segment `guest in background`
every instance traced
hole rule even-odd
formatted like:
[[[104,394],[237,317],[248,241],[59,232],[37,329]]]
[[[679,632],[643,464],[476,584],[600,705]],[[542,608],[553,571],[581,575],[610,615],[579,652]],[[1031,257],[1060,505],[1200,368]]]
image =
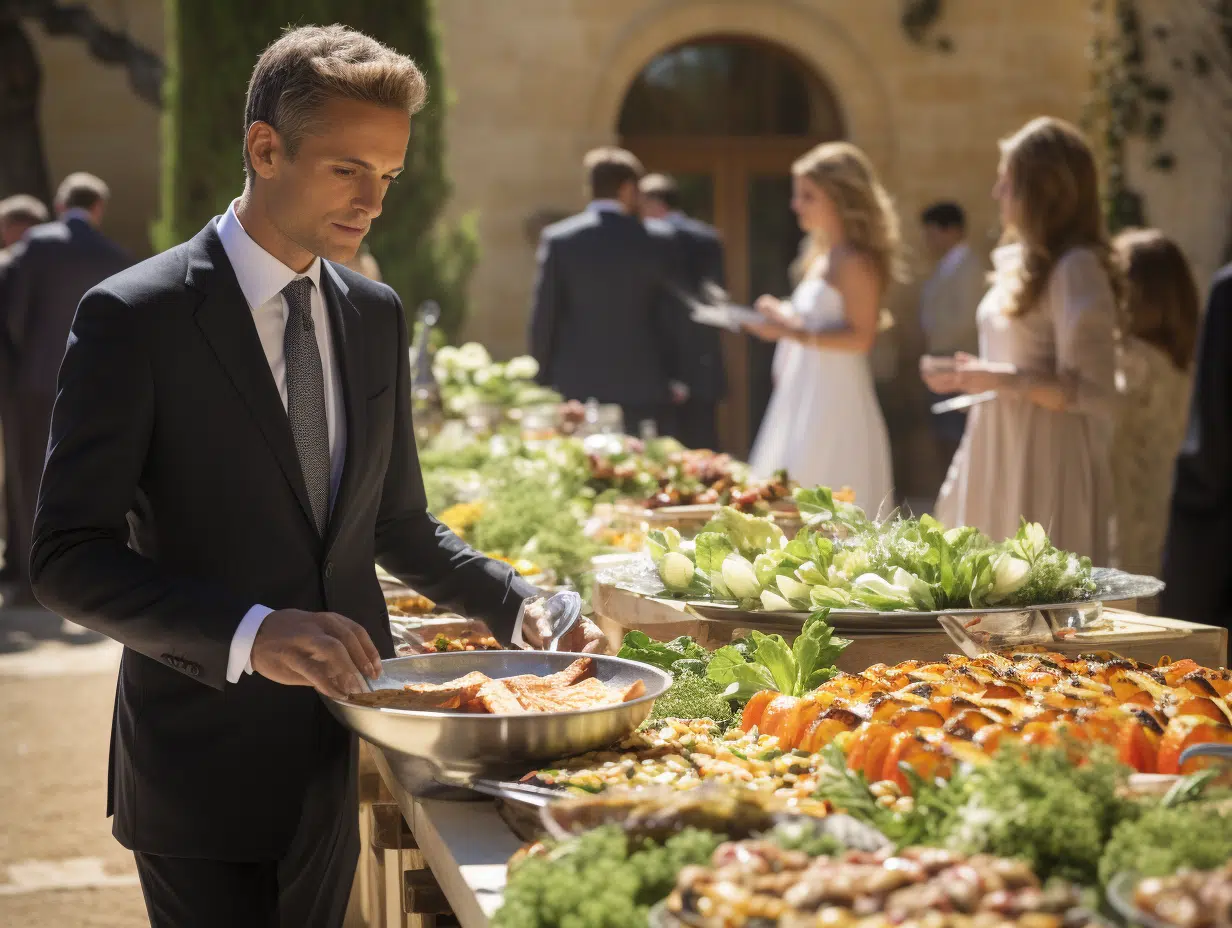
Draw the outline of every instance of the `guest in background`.
[[[687,315],[680,314],[683,324],[683,380],[688,389],[688,399],[677,408],[677,424],[675,435],[687,447],[713,449],[718,447],[717,406],[725,393],[726,385],[719,329],[692,322]],[[682,210],[679,190],[675,180],[666,174],[648,174],[640,182],[641,214],[645,220],[665,222],[675,230],[684,261],[687,284],[691,293],[702,296],[705,283],[725,287],[723,247],[717,230],[709,224],[688,216]]]
[[[806,237],[804,251],[795,268],[798,284],[789,301],[764,294],[755,305],[766,321],[746,326],[759,339],[778,342],[774,359],[774,390],[749,460],[753,471],[765,477],[782,468],[802,485],[851,486],[857,502],[871,514],[894,504],[892,464],[887,428],[876,395],[869,355],[876,341],[883,297],[900,267],[898,216],[868,157],[854,145],[839,142],[819,145],[794,163],[792,208]]]
[[[11,249],[31,227],[48,221],[49,215],[47,208],[38,198],[29,195],[19,194],[0,200],[0,268],[7,263],[11,255]]]
[[[1214,278],[1201,325],[1188,426],[1175,469],[1168,531],[1164,545],[1162,578],[1167,585],[1160,598],[1160,611],[1165,615],[1232,629],[1232,571],[1228,570],[1227,543],[1232,534],[1232,264],[1221,269]]]
[[[12,351],[12,386],[16,413],[14,427],[5,431],[6,444],[13,440],[16,518],[8,540],[14,552],[21,552],[19,586],[14,602],[34,603],[24,565],[29,551],[36,500],[46,451],[57,376],[77,305],[88,290],[132,263],[123,250],[98,231],[110,196],[106,183],[89,173],[71,173],[59,186],[54,203],[59,220],[34,227],[13,248],[11,260],[0,276],[0,307],[4,311],[0,327]]]
[[[1091,557],[1098,564],[1109,564],[1113,496],[1110,452],[1115,408],[1115,341],[1120,277],[1104,225],[1096,164],[1089,145],[1077,129],[1058,119],[1038,118],[1001,143],[1002,156],[993,196],[999,201],[1005,243],[994,252],[994,283],[978,308],[981,357],[923,358],[920,365],[928,387],[935,392],[973,394],[996,390],[996,398],[972,408],[961,445],[937,501],[936,514],[946,525],[972,525],[996,540],[1015,534],[1022,518],[1042,524],[1058,547]]]
[[[0,584],[18,581],[24,576],[26,553],[12,546],[13,531],[17,520],[15,440],[11,438],[16,430],[16,412],[13,378],[14,364],[12,346],[3,341],[3,330],[0,328],[0,423],[4,436],[4,500],[6,543],[3,566],[0,570]],[[0,280],[4,279],[6,267],[11,259],[13,247],[31,227],[49,221],[48,209],[38,198],[28,195],[15,195],[0,201]],[[3,294],[0,292],[0,318],[4,318]]]
[[[1197,288],[1189,264],[1176,244],[1156,229],[1123,232],[1113,243],[1127,280],[1125,321],[1119,356],[1118,405],[1112,459],[1116,500],[1118,565],[1129,572],[1156,576],[1160,573],[1163,543],[1167,528],[1169,499],[1163,488],[1171,487],[1175,461],[1185,433],[1185,418],[1178,413],[1187,405],[1200,306]]]
[[[926,249],[936,264],[933,272],[923,285],[920,296],[919,319],[924,336],[926,353],[933,356],[953,356],[960,353],[974,355],[978,353],[978,330],[975,313],[987,287],[983,262],[966,241],[966,218],[963,209],[956,203],[946,201],[934,204],[923,211],[921,221]],[[966,414],[961,410],[933,416],[932,424],[942,458],[948,463],[956,453],[966,422]],[[932,401],[947,399],[946,395],[933,393]]]
[[[637,435],[641,422],[654,421],[660,434],[673,433],[675,408],[689,398],[684,376],[681,314],[688,312],[678,294],[685,287],[684,264],[675,232],[661,223],[650,229],[638,216],[639,182],[644,173],[640,161],[628,151],[609,147],[589,151],[584,160],[590,202],[585,211],[547,227],[540,236],[529,336],[531,353],[540,365],[539,381],[561,393],[567,399],[620,404],[626,432]]]

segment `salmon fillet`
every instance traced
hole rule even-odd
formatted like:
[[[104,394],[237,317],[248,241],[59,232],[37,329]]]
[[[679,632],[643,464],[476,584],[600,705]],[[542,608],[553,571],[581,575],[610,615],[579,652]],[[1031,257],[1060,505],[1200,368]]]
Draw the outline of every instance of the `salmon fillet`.
[[[523,704],[508,687],[504,680],[498,679],[489,681],[480,687],[477,698],[490,714],[524,714],[527,710]]]
[[[589,658],[582,658],[569,665],[566,669],[551,675],[541,677],[533,674],[524,674],[501,679],[517,696],[523,693],[535,693],[570,686],[590,677],[593,673],[593,660]]]
[[[547,688],[539,690],[527,690],[518,693],[518,698],[528,710],[540,712],[555,712],[582,709],[588,709],[620,703],[623,699],[620,691],[608,687],[596,678],[589,678],[571,686]]]
[[[465,702],[474,699],[483,685],[492,679],[481,672],[475,671],[455,680],[439,684],[423,683],[405,684],[402,690],[406,692],[420,694],[445,693],[456,692],[460,694],[460,701]]]

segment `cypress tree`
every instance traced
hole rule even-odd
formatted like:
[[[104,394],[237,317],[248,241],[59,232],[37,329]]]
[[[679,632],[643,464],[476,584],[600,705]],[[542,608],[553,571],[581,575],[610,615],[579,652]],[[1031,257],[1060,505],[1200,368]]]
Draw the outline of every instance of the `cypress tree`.
[[[209,218],[222,212],[243,187],[243,115],[247,82],[258,55],[289,25],[341,23],[365,32],[415,60],[429,83],[429,102],[413,119],[405,172],[386,197],[382,215],[374,224],[367,240],[386,281],[398,292],[409,314],[425,299],[437,299],[443,310],[441,329],[454,338],[465,318],[465,286],[478,254],[472,216],[453,228],[443,228],[437,219],[452,190],[444,167],[446,94],[434,0],[367,0],[360,4],[334,0],[166,0],[166,106],[164,115],[161,214],[152,235],[156,248],[165,249],[196,234]]]

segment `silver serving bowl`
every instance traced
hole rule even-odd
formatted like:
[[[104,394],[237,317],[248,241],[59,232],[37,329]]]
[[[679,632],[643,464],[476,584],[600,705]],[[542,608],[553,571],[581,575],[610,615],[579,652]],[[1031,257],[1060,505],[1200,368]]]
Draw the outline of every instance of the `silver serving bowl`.
[[[418,711],[368,707],[326,697],[326,704],[343,725],[385,752],[389,765],[403,786],[414,795],[438,798],[479,798],[465,787],[476,777],[500,779],[520,776],[543,762],[607,747],[635,730],[648,716],[654,702],[672,683],[670,673],[645,664],[605,655],[592,655],[595,676],[606,684],[625,687],[640,679],[645,683],[646,695],[628,702],[587,710],[509,715],[487,715],[442,711]],[[377,688],[398,688],[407,683],[445,683],[477,670],[495,679],[523,674],[547,675],[560,671],[583,655],[561,652],[502,650],[422,654],[382,661],[382,676],[373,684]]]

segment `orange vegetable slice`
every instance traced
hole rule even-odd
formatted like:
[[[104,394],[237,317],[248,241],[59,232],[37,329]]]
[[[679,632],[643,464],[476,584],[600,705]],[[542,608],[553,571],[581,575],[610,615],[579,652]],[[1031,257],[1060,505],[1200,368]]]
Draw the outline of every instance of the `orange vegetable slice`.
[[[772,700],[780,695],[776,690],[764,690],[756,693],[747,703],[741,717],[741,728],[747,732],[760,725],[765,709]]]
[[[778,694],[767,704],[763,713],[758,727],[761,733],[773,735],[779,737],[783,732],[786,721],[801,701],[796,697]],[[780,737],[780,747],[788,749],[787,745],[783,743]]]
[[[1232,744],[1232,728],[1201,716],[1177,716],[1170,721],[1158,745],[1157,772],[1163,774],[1189,774],[1210,765],[1214,758],[1192,758],[1183,765],[1180,764],[1180,755],[1188,746],[1209,742]]]

